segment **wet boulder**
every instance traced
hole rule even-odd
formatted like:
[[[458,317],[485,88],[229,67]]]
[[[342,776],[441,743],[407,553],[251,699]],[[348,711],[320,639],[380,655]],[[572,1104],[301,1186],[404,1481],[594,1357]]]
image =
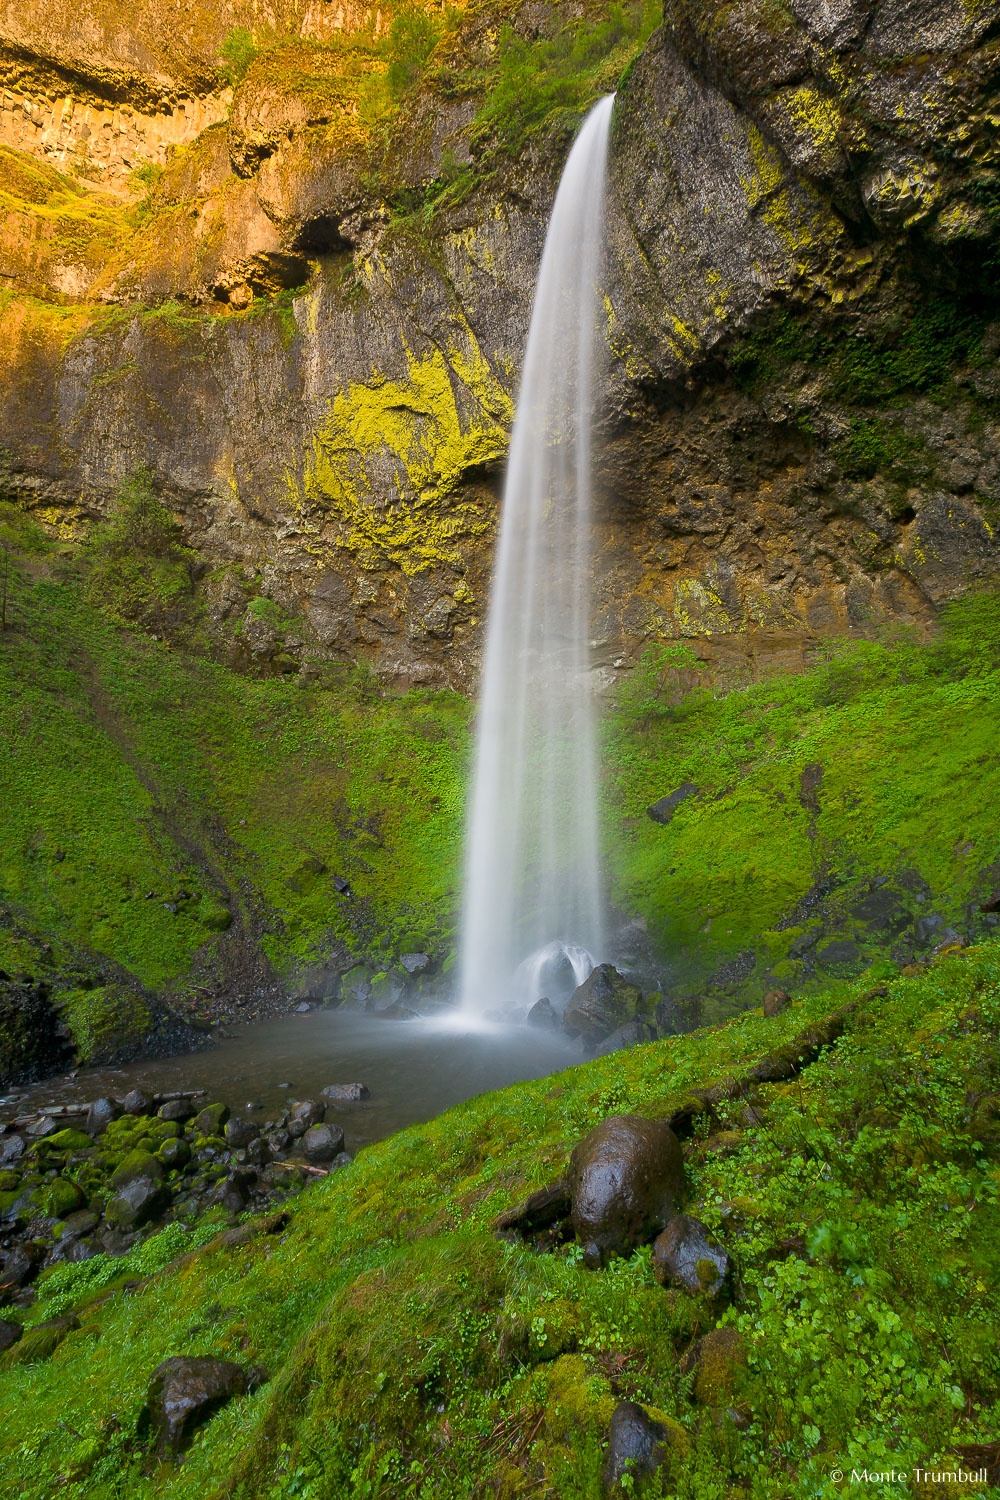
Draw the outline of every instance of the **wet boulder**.
[[[700,1220],[685,1214],[677,1214],[654,1241],[652,1256],[653,1273],[661,1285],[678,1287],[693,1296],[707,1295],[714,1296],[721,1290],[728,1270],[728,1257],[725,1251],[711,1240],[709,1230]]]
[[[308,1129],[302,1138],[302,1149],[307,1161],[313,1164],[322,1164],[330,1162],[344,1150],[344,1132],[339,1126],[332,1124],[318,1124]]]
[[[0,1139],[0,1168],[7,1167],[21,1158],[26,1150],[24,1138],[19,1134],[13,1134]]]
[[[109,1124],[120,1116],[122,1112],[121,1106],[116,1101],[109,1097],[103,1097],[93,1101],[89,1106],[86,1117],[85,1128],[88,1134],[92,1136],[102,1134],[107,1128]]]
[[[5,1258],[0,1273],[0,1301],[5,1294],[8,1299],[18,1291],[29,1284],[37,1275],[42,1257],[42,1249],[31,1241],[16,1245]]]
[[[640,987],[620,974],[611,963],[597,966],[571,997],[563,1016],[563,1028],[569,1036],[582,1038],[585,1045],[593,1046],[630,1021],[643,1018],[643,995]]]
[[[110,1184],[114,1190],[140,1178],[160,1182],[164,1175],[163,1166],[156,1156],[145,1150],[137,1149],[127,1155],[111,1175]]]
[[[5,1352],[21,1339],[23,1332],[23,1327],[18,1321],[7,1319],[0,1319],[0,1354]]]
[[[205,1136],[221,1136],[230,1117],[229,1107],[222,1103],[217,1103],[201,1108],[194,1120],[194,1124],[199,1133]]]
[[[670,1469],[686,1456],[690,1448],[690,1440],[679,1423],[668,1417],[656,1418],[634,1401],[620,1401],[611,1419],[608,1450],[601,1474],[602,1494],[609,1497],[622,1494],[626,1477],[634,1483],[663,1471],[663,1478],[670,1478]]]
[[[153,1102],[149,1095],[139,1088],[134,1088],[127,1093],[122,1102],[122,1108],[125,1114],[134,1116],[151,1114],[153,1110]]]
[[[247,1147],[251,1141],[260,1135],[260,1128],[255,1124],[243,1119],[234,1117],[229,1119],[225,1126],[225,1138],[227,1146],[231,1149],[239,1150]]]
[[[290,1136],[294,1139],[304,1136],[309,1129],[321,1123],[325,1114],[325,1105],[319,1100],[303,1100],[294,1103],[290,1112],[286,1128]]]
[[[247,1206],[253,1181],[249,1173],[234,1170],[220,1180],[212,1194],[212,1201],[220,1206],[229,1214],[240,1214]]]
[[[633,1020],[620,1027],[593,1049],[593,1056],[598,1057],[605,1056],[615,1051],[643,1044],[655,1038],[654,1029],[641,1020]]]
[[[183,1099],[175,1099],[166,1101],[157,1111],[158,1118],[163,1121],[183,1123],[189,1120],[195,1115],[195,1109],[189,1100]]]
[[[321,1091],[321,1098],[331,1105],[351,1104],[363,1101],[370,1097],[370,1090],[366,1084],[356,1083],[338,1084],[328,1086]]]
[[[526,1018],[527,1024],[541,1029],[554,1030],[558,1029],[559,1019],[553,1006],[548,997],[542,996],[529,1010]]]
[[[256,1389],[266,1380],[266,1373],[258,1367],[248,1369],[233,1362],[206,1356],[198,1357],[175,1356],[162,1362],[152,1374],[144,1415],[154,1437],[156,1452],[163,1458],[184,1452],[190,1443],[197,1428],[234,1397]]]
[[[660,1233],[677,1212],[685,1187],[682,1153],[679,1138],[665,1121],[626,1115],[607,1118],[573,1149],[566,1178],[572,1206],[572,1225],[588,1266],[597,1267],[616,1254],[627,1254]]]

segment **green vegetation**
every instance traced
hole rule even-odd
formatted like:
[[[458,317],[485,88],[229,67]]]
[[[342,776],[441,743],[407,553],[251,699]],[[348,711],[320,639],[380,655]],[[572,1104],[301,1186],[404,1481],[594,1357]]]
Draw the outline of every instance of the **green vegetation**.
[[[741,339],[729,358],[735,377],[744,388],[755,390],[782,378],[789,366],[800,362],[820,366],[827,371],[835,394],[852,405],[887,405],[907,394],[918,393],[941,399],[951,392],[954,367],[978,361],[985,321],[975,306],[941,296],[927,296],[918,307],[904,312],[895,324],[882,325],[874,332],[845,337],[841,328],[818,329],[802,318],[785,311],[757,333]]]
[[[0,865],[0,898],[22,929],[18,937],[10,920],[0,932],[0,964],[34,971],[24,934],[55,944],[60,963],[95,952],[124,965],[148,985],[180,984],[195,964],[212,964],[232,919],[246,922],[281,971],[342,945],[387,952],[403,939],[444,946],[453,920],[468,709],[456,695],[415,692],[404,698],[385,698],[362,669],[326,667],[318,688],[286,680],[252,681],[200,657],[118,627],[124,587],[138,574],[152,588],[161,576],[142,550],[127,554],[127,538],[153,553],[172,546],[170,524],[137,482],[106,527],[93,558],[60,557],[37,529],[22,526],[42,552],[15,554],[23,576],[15,596],[14,624],[0,640],[0,800],[5,810]],[[72,1005],[84,1039],[100,1029],[91,999]],[[290,879],[305,858],[317,861],[323,872],[308,884]],[[334,874],[351,880],[351,898],[336,894]],[[158,595],[140,595],[145,610]]]
[[[72,1496],[340,1500],[379,1496],[445,1500],[491,1495],[596,1500],[603,1444],[616,1399],[636,1398],[676,1425],[671,1481],[635,1492],[697,1500],[837,1496],[832,1469],[906,1467],[969,1455],[994,1439],[1000,1417],[1000,1364],[994,1335],[1000,1313],[1000,1134],[994,1106],[1000,1081],[1000,951],[990,944],[869,992],[860,984],[809,998],[770,1020],[753,1011],[723,1027],[646,1046],[472,1101],[376,1146],[297,1200],[290,1229],[229,1250],[216,1241],[141,1284],[86,1307],[53,1356],[13,1365],[2,1378],[6,1417],[0,1445],[0,1476],[25,1500]],[[715,1306],[654,1283],[648,1249],[590,1272],[573,1243],[547,1255],[494,1239],[493,1216],[560,1171],[575,1140],[612,1112],[668,1115],[693,1089],[744,1071],[827,1013],[854,1003],[844,1036],[791,1083],[759,1085],[696,1128],[688,1153],[689,1205],[727,1247],[737,1269],[732,1302]],[[264,1363],[272,1378],[258,1394],[231,1402],[201,1431],[182,1466],[147,1466],[140,1418],[150,1373],[165,1356],[198,1353]],[[679,1369],[691,1341],[719,1322],[745,1338],[746,1371],[715,1368],[717,1392]],[[94,1290],[111,1268],[84,1265],[47,1272],[32,1324]],[[142,1247],[143,1271],[191,1243],[173,1228]]]
[[[549,37],[527,41],[508,26],[501,28],[493,73],[474,126],[474,138],[512,157],[519,154],[528,138],[540,130],[562,126],[572,128],[600,95],[614,89],[629,63],[637,55],[662,18],[662,5],[656,0],[635,0],[630,4],[612,4],[600,19],[578,18]]]
[[[194,555],[180,545],[180,530],[156,494],[151,472],[142,468],[123,483],[111,507],[108,520],[94,528],[88,543],[94,561],[89,578],[89,595],[93,603],[115,624],[135,624],[154,631],[180,635],[189,627],[193,613],[191,565]]]
[[[990,594],[951,606],[942,615],[940,639],[927,646],[907,638],[830,646],[811,672],[745,685],[723,696],[675,690],[678,645],[650,648],[642,667],[628,678],[606,723],[608,848],[615,901],[623,911],[643,914],[678,983],[692,984],[743,953],[752,961],[741,986],[726,987],[702,1014],[730,1013],[771,979],[796,986],[810,977],[831,938],[853,942],[859,962],[881,962],[895,949],[901,918],[934,911],[962,925],[980,871],[1000,854],[1000,812],[981,794],[984,781],[997,773],[1000,718],[1000,599]],[[667,827],[649,820],[645,808],[688,781],[701,792],[680,804]],[[890,908],[873,917],[857,904],[882,887]]]
[[[113,1013],[132,1032],[145,1004],[135,992],[102,985],[96,954],[126,967],[142,984],[176,990],[218,969],[233,942],[251,942],[286,976],[333,953],[365,956],[380,971],[400,950],[428,946],[447,957],[457,911],[469,706],[455,693],[422,691],[386,697],[362,668],[319,662],[284,677],[252,681],[208,659],[201,587],[192,593],[190,559],[177,547],[172,521],[140,474],[126,485],[112,514],[83,555],[55,546],[11,505],[0,509],[0,537],[13,561],[8,627],[0,638],[0,794],[7,813],[0,857],[0,899],[9,915],[0,936],[0,968],[39,971],[38,943],[54,945],[53,965],[68,970],[66,1013],[84,1057],[102,1055]],[[980,792],[998,758],[1000,601],[988,595],[946,610],[939,639],[926,646],[906,637],[824,648],[810,673],[689,692],[691,650],[677,642],[652,648],[605,714],[605,839],[614,899],[621,912],[643,917],[676,990],[697,995],[705,1019],[733,1013],[772,983],[815,988],[835,973],[907,958],[915,920],[925,917],[969,931],[985,869],[1000,853],[1000,813]],[[303,624],[241,575],[245,600],[224,628],[233,651],[259,623],[289,638]],[[664,826],[648,819],[646,808],[687,781],[698,787]],[[120,623],[132,617],[158,626],[159,642]],[[337,894],[334,876],[350,881],[351,895]]]

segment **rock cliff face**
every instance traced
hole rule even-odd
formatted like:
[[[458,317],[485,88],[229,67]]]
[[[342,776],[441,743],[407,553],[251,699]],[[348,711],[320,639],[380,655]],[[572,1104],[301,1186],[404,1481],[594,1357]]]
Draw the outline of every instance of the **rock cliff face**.
[[[49,526],[76,535],[105,510],[122,479],[144,464],[209,566],[201,581],[221,650],[283,671],[317,659],[362,657],[395,683],[473,684],[503,466],[536,266],[568,133],[555,112],[512,153],[488,104],[503,43],[489,14],[473,8],[430,36],[404,84],[392,84],[391,15],[316,3],[279,5],[262,41],[247,4],[183,11],[152,0],[128,23],[95,4],[85,15],[54,2],[0,12],[5,92],[0,124],[0,276],[4,284],[0,439],[9,454],[5,484]],[[625,73],[615,117],[604,306],[609,351],[603,415],[603,505],[596,542],[596,636],[604,669],[629,661],[651,637],[687,638],[711,670],[757,671],[803,662],[823,634],[874,630],[887,619],[927,626],[939,604],[999,571],[991,522],[1000,490],[994,287],[999,228],[997,4],[668,0],[664,21]],[[526,6],[512,13],[509,47],[556,43],[570,11]],[[254,619],[235,641],[250,592],[273,599],[285,625]],[[597,82],[607,88],[630,53],[622,42]]]

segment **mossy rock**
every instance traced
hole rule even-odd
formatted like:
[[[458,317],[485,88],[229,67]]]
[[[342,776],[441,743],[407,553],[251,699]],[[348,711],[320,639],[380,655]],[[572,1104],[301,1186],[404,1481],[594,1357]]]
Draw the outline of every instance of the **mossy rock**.
[[[180,1124],[173,1120],[156,1120],[137,1144],[137,1148],[141,1148],[141,1140],[148,1140],[153,1148],[157,1148],[166,1141],[179,1138],[182,1133]]]
[[[50,1358],[72,1329],[79,1326],[78,1320],[71,1316],[55,1321],[51,1324],[26,1330],[21,1339],[0,1358],[0,1366],[6,1368],[38,1362]]]
[[[221,1137],[230,1115],[229,1107],[223,1103],[214,1103],[202,1109],[195,1117],[193,1125],[202,1136],[209,1137]]]
[[[16,1190],[20,1184],[21,1178],[21,1174],[14,1170],[9,1168],[0,1170],[0,1193],[8,1193]]]
[[[157,1154],[168,1171],[179,1171],[191,1161],[192,1157],[191,1148],[185,1140],[171,1139],[162,1143],[158,1150]]]
[[[90,1136],[74,1128],[66,1128],[47,1138],[44,1143],[45,1148],[50,1152],[66,1152],[89,1151],[93,1149],[93,1142]]]
[[[86,1195],[76,1183],[58,1176],[51,1184],[38,1188],[33,1196],[40,1209],[51,1218],[64,1219],[86,1205]]]
[[[141,1178],[146,1178],[156,1181],[162,1180],[164,1173],[160,1160],[149,1151],[138,1149],[128,1154],[111,1176],[110,1185],[114,1190]]]
[[[747,1345],[743,1335],[733,1328],[723,1327],[714,1329],[698,1340],[681,1361],[680,1370],[683,1375],[693,1375],[692,1398],[706,1407],[722,1408],[729,1407],[739,1395],[745,1379],[747,1366]]]

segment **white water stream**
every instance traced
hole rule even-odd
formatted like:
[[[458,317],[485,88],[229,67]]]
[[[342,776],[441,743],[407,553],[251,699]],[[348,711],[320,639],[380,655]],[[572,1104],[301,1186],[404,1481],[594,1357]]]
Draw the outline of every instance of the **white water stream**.
[[[591,557],[591,439],[597,351],[597,282],[601,264],[605,169],[614,96],[602,100],[589,114],[566,162],[549,225],[536,290],[509,458],[488,625],[466,855],[460,973],[462,1005],[467,1012],[483,1013],[530,1005],[544,993],[558,1005],[587,976],[604,949],[597,820],[596,716],[589,671],[589,580]]]

